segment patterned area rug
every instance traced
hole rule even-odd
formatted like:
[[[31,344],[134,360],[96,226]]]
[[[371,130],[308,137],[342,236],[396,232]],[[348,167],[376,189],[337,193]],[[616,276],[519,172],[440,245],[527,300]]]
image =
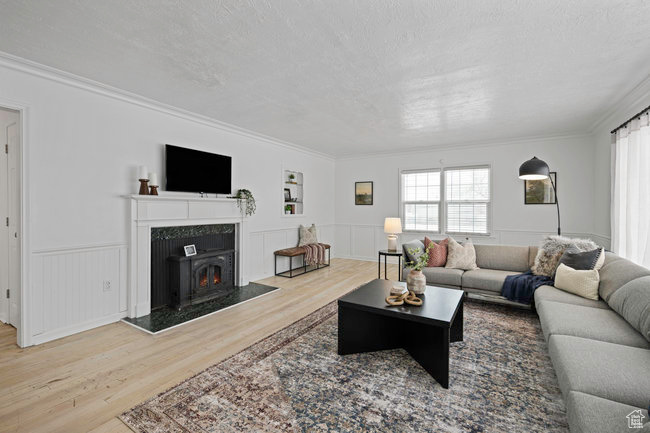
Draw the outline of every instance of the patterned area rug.
[[[386,432],[568,432],[564,405],[537,318],[533,312],[468,301],[465,305],[465,341],[452,344],[450,351],[450,388],[446,391],[433,379],[402,349],[342,356],[337,355],[337,326],[336,303],[331,303],[297,322],[123,414],[121,420],[136,432],[222,432],[243,431],[276,432],[322,431],[355,432],[367,431]]]

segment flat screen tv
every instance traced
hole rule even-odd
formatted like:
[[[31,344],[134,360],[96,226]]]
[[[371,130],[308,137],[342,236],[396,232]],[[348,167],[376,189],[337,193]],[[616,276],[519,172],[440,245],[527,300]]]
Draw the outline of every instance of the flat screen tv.
[[[166,190],[181,192],[198,192],[224,194],[231,194],[231,157],[207,152],[190,149],[167,144],[166,149]]]

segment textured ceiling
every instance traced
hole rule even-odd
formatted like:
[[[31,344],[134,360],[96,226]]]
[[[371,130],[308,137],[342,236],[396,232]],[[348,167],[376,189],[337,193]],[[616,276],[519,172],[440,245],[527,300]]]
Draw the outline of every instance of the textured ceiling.
[[[0,50],[289,142],[337,156],[351,154],[520,137],[585,132],[617,100],[647,76],[650,57],[650,1],[582,0],[391,1],[387,0],[233,0],[151,1],[61,0],[0,0]]]

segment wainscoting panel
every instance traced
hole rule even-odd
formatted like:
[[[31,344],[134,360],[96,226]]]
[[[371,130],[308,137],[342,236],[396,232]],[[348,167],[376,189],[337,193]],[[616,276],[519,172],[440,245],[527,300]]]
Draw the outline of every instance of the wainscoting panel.
[[[32,262],[32,306],[31,315],[33,335],[33,342],[37,344],[117,320],[126,315],[127,271],[127,245],[109,245],[104,246],[62,250],[34,252]]]
[[[383,226],[379,225],[355,224],[335,224],[335,245],[336,257],[376,261],[378,250],[387,248],[387,235],[383,231]],[[495,230],[490,236],[471,236],[472,241],[476,244],[536,245],[547,235],[554,234],[550,232],[519,230]],[[446,235],[433,235],[422,232],[409,232],[398,235],[398,245],[416,239],[422,239],[427,236],[434,240],[444,239]],[[590,233],[567,232],[562,234],[568,237],[589,238],[605,248],[609,248],[610,239],[604,236]],[[458,240],[465,240],[465,236],[457,235],[453,237]],[[396,263],[395,259],[388,258],[390,262]]]

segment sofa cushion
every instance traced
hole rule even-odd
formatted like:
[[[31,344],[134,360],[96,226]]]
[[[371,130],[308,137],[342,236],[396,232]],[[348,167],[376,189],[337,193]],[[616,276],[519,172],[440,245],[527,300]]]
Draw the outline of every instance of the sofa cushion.
[[[650,276],[646,276],[628,282],[612,294],[609,300],[609,304],[613,310],[620,314],[627,322],[644,336],[647,341],[650,341]]]
[[[573,247],[568,247],[561,257],[558,265],[563,264],[577,270],[590,270],[594,269],[599,270],[604,263],[605,252],[603,248],[598,248],[590,251],[582,252]]]
[[[551,335],[549,342],[549,351],[562,391],[565,396],[571,391],[578,391],[637,407],[646,407],[648,403],[650,384],[650,376],[647,371],[650,364],[650,350],[566,335]]]
[[[605,262],[603,266],[600,270],[600,276],[599,293],[601,298],[608,302],[611,295],[618,289],[628,282],[641,277],[650,275],[650,270],[634,263],[615,254],[610,252],[606,252]]]
[[[479,268],[494,269],[498,270],[511,271],[522,273],[529,270],[529,247],[519,246],[493,245],[475,245],[476,257],[476,263]]]
[[[403,251],[405,256],[405,260],[408,262],[415,262],[424,252],[425,248],[423,242],[419,240],[413,240],[406,243],[402,244]]]
[[[445,266],[447,259],[447,252],[448,238],[445,239],[437,243],[431,240],[427,237],[425,237],[424,240],[425,249],[429,250],[428,254],[429,256],[428,261],[426,267],[440,267]]]
[[[520,274],[518,272],[490,269],[479,269],[475,270],[467,271],[462,275],[462,288],[470,288],[487,290],[493,292],[501,293],[502,287],[505,280],[506,276]]]
[[[426,267],[422,269],[422,271],[426,278],[427,284],[432,285],[441,284],[451,286],[461,286],[461,279],[464,271],[457,269],[450,269],[442,267]]]
[[[568,335],[636,347],[650,348],[650,343],[619,315],[615,311],[543,300],[536,308],[539,316],[543,332],[547,340],[553,335]]]
[[[447,261],[444,267],[452,269],[469,270],[477,269],[475,248],[471,240],[469,240],[461,244],[456,241],[452,238],[448,238],[449,240],[447,248]]]
[[[528,269],[532,269],[534,265],[535,259],[537,255],[539,248],[536,246],[531,246],[530,245],[529,250]]]
[[[541,243],[533,266],[531,269],[534,275],[542,275],[552,277],[557,267],[559,261],[564,252],[567,248],[572,247],[580,251],[590,251],[599,247],[589,239],[569,238],[557,235],[552,235],[546,237]]]
[[[535,292],[534,296],[536,305],[538,305],[545,300],[570,304],[586,306],[596,308],[609,309],[609,306],[604,301],[600,300],[597,301],[584,298],[558,289],[552,286],[540,286]]]
[[[576,270],[562,263],[561,262],[556,271],[554,284],[556,288],[589,299],[598,300],[599,276],[598,271],[594,269],[588,270]]]
[[[571,391],[566,398],[567,417],[570,429],[572,433],[589,433],[598,432],[619,433],[635,431],[641,433],[650,433],[650,418],[648,418],[648,411],[642,408],[628,405],[581,392]],[[628,427],[628,415],[633,414],[636,410],[640,410],[640,414],[644,417],[643,421],[647,423],[640,429],[632,429]]]

